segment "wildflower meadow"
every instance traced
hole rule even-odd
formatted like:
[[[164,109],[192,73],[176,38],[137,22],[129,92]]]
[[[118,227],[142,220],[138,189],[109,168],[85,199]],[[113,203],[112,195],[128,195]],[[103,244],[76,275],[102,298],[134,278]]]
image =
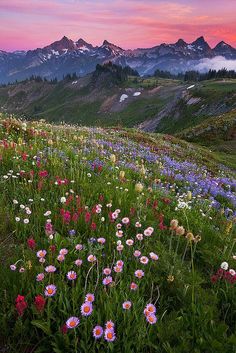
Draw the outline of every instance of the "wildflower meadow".
[[[70,353],[74,352],[85,353],[105,352],[122,353],[211,353],[236,353],[236,241],[235,226],[236,186],[235,173],[216,162],[209,151],[170,136],[141,133],[135,130],[119,129],[86,128],[66,125],[52,125],[44,121],[26,122],[12,118],[0,118],[0,249],[1,258],[0,277],[1,301],[0,322],[0,352],[13,353]]]

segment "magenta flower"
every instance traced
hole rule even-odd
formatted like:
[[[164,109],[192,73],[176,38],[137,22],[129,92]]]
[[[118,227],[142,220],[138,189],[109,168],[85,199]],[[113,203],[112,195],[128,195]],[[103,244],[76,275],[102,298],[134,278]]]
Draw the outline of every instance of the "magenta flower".
[[[86,302],[82,304],[81,308],[81,312],[82,316],[90,316],[92,314],[93,308],[91,303],[90,302]]]
[[[66,327],[70,329],[72,329],[76,327],[77,327],[80,322],[80,320],[76,317],[70,317],[66,322]]]
[[[51,297],[55,295],[57,290],[56,286],[54,285],[50,285],[46,286],[46,287],[44,292],[45,296]]]
[[[97,326],[94,327],[93,332],[93,336],[97,339],[102,337],[103,333],[103,329],[102,327],[97,325]]]
[[[72,281],[76,279],[77,277],[77,275],[75,271],[69,271],[67,274],[67,278]]]

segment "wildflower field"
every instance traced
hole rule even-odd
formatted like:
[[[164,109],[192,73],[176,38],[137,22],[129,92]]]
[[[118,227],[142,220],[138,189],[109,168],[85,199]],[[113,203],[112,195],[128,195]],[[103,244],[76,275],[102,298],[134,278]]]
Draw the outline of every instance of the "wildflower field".
[[[24,122],[11,118],[1,118],[0,125],[0,241],[1,266],[0,271],[1,306],[0,317],[0,352],[13,353],[69,353],[74,352],[89,353],[102,352],[125,353],[210,353],[236,353],[236,243],[235,224],[236,186],[235,173],[215,161],[209,151],[170,136],[139,133],[134,130],[116,129],[84,128],[65,125],[51,125],[44,122]]]

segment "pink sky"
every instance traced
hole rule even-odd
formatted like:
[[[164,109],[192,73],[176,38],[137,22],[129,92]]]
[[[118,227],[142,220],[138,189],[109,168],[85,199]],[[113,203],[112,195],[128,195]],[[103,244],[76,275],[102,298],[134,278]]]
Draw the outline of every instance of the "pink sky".
[[[101,45],[104,38],[124,48],[150,47],[164,42],[172,43],[181,38],[190,43],[202,34],[212,47],[222,40],[236,47],[236,23],[235,19],[236,7],[236,0],[158,0],[24,0],[0,0],[0,49],[10,51],[22,49],[31,49],[45,46],[65,35],[74,40],[81,38],[95,45]]]

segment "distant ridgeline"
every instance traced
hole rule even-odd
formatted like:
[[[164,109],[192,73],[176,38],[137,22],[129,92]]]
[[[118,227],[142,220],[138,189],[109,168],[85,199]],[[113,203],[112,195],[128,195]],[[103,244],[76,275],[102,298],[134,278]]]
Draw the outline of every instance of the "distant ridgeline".
[[[97,65],[95,70],[92,74],[92,78],[95,80],[100,76],[103,74],[108,74],[110,80],[117,84],[120,83],[127,81],[129,76],[132,76],[139,77],[139,73],[135,70],[128,66],[123,67],[119,65],[114,64],[110,61],[102,65],[98,64]],[[20,81],[16,80],[15,82],[6,84],[2,84],[1,87],[5,87],[8,85],[13,85],[19,82],[23,83],[32,81],[39,82],[47,82],[52,84],[56,84],[60,81],[56,78],[50,80],[44,77],[42,77],[38,75],[31,75],[30,77],[22,81]],[[78,79],[79,78],[76,73],[77,72],[75,72],[71,74],[69,73],[63,76],[63,77],[61,81],[74,81]]]
[[[225,68],[221,68],[223,69],[217,70],[219,71],[210,69],[209,71],[205,73],[201,73],[198,71],[193,70],[187,71],[184,73],[180,73],[176,75],[168,71],[164,71],[157,69],[154,74],[155,78],[156,77],[171,79],[180,79],[186,81],[199,81],[215,79],[228,78],[236,79],[236,71],[234,70],[228,70]]]

